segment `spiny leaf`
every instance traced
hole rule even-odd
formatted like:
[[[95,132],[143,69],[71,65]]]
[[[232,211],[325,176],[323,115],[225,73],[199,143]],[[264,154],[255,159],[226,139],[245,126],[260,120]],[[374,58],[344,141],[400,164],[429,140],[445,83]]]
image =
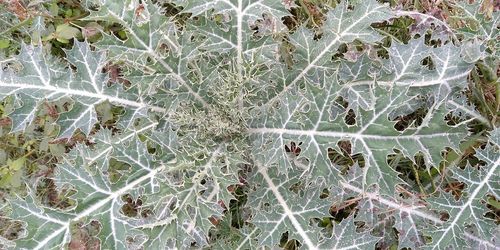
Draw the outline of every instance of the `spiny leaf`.
[[[352,42],[356,39],[366,42],[373,42],[381,38],[370,26],[372,23],[381,22],[393,16],[386,5],[381,5],[374,0],[370,0],[354,6],[354,10],[350,10],[350,6],[344,1],[333,10],[329,12],[322,36],[318,41],[314,41],[314,37],[303,28],[292,35],[292,45],[296,46],[298,59],[291,71],[283,68],[276,68],[273,78],[279,79],[283,77],[283,86],[277,86],[264,96],[271,98],[265,101],[266,104],[272,104],[281,98],[291,89],[303,82],[317,82],[316,77],[321,76],[326,69],[336,68],[331,63],[331,57],[342,43]]]
[[[97,43],[98,47],[109,50],[111,58],[124,61],[143,72],[152,71],[165,74],[167,79],[180,86],[180,90],[175,88],[177,94],[185,92],[205,107],[208,105],[198,92],[185,76],[189,73],[183,70],[191,52],[196,51],[192,49],[187,50],[188,46],[180,47],[176,32],[175,23],[162,15],[161,9],[156,5],[147,0],[143,3],[133,0],[129,0],[124,3],[116,3],[106,1],[102,3],[99,10],[91,13],[92,14],[85,19],[97,21],[110,21],[115,22],[123,26],[128,37],[123,41],[114,35],[105,34],[105,38]],[[169,85],[175,84],[166,84],[166,86],[155,86],[155,88],[165,88],[170,91]],[[166,47],[172,57],[166,58]],[[153,64],[148,62],[149,58],[153,60]]]
[[[334,226],[333,232],[331,238],[326,238],[323,243],[319,247],[319,249],[374,249],[376,244],[380,239],[371,235],[367,232],[361,233],[356,232],[356,228],[353,222],[353,217],[345,218],[340,224]]]
[[[62,210],[38,206],[33,191],[24,199],[19,198],[10,201],[14,208],[12,216],[18,219],[23,219],[28,225],[28,236],[16,242],[17,247],[30,249],[61,248],[71,240],[71,225],[80,221],[89,222],[95,220],[99,222],[101,229],[99,235],[103,247],[116,249],[127,247],[127,237],[142,234],[126,221],[126,216],[121,210],[123,203],[121,196],[130,193],[144,192],[150,194],[155,192],[154,187],[157,183],[156,175],[166,169],[165,165],[156,166],[150,165],[146,166],[129,162],[131,167],[130,174],[121,178],[116,182],[111,182],[108,174],[100,169],[91,171],[94,162],[108,161],[102,157],[119,157],[122,152],[112,149],[124,143],[138,143],[134,133],[117,139],[111,138],[108,131],[104,131],[102,138],[109,139],[108,146],[102,148],[103,152],[90,150],[82,146],[58,166],[55,182],[62,188],[66,185],[71,185],[77,192],[69,198],[77,200],[75,206]],[[45,233],[37,233],[29,228],[51,228]],[[144,156],[142,153],[130,157],[137,162],[141,161],[136,157]],[[140,186],[148,184],[145,188]]]
[[[480,149],[476,151],[476,156],[487,164],[478,168],[469,165],[464,169],[457,169],[453,171],[455,178],[466,185],[463,195],[463,199],[457,201],[455,198],[448,193],[444,193],[439,197],[429,199],[432,208],[439,211],[446,211],[451,218],[439,228],[427,232],[432,236],[432,241],[427,248],[432,249],[445,249],[449,247],[459,247],[467,245],[465,236],[467,227],[473,227],[473,231],[478,235],[473,235],[480,239],[493,239],[496,228],[491,219],[485,218],[484,215],[488,210],[482,202],[487,195],[491,195],[497,199],[499,198],[500,184],[500,178],[498,168],[500,165],[500,129],[495,129],[490,136],[491,140],[485,149]]]
[[[464,2],[458,2],[455,7],[460,10],[461,13],[452,17],[458,19],[465,21],[465,27],[457,30],[468,38],[479,38],[484,41],[487,42],[493,39],[499,35],[499,31],[500,13],[497,11],[492,11],[489,13],[485,13],[487,10],[482,9],[483,1],[477,1],[471,4]],[[491,6],[490,8],[494,9],[496,6]]]
[[[362,184],[366,187],[377,183],[384,193],[393,194],[396,185],[402,183],[393,169],[387,165],[387,155],[393,153],[393,149],[401,150],[405,156],[413,158],[418,152],[422,153],[429,164],[434,165],[440,161],[442,151],[447,147],[457,148],[458,144],[465,136],[463,125],[456,127],[450,127],[443,121],[444,109],[435,110],[428,124],[409,128],[399,132],[395,127],[395,122],[388,120],[390,113],[395,109],[406,104],[412,97],[407,95],[407,87],[394,87],[387,89],[377,86],[371,90],[374,105],[372,109],[366,110],[361,110],[354,124],[346,124],[343,116],[348,114],[334,116],[331,112],[333,103],[340,95],[341,86],[325,77],[324,88],[319,88],[313,85],[307,85],[306,92],[285,96],[282,102],[282,107],[273,113],[266,114],[252,121],[250,132],[255,143],[254,146],[259,150],[255,155],[256,162],[265,165],[278,164],[280,171],[286,172],[289,165],[288,157],[284,147],[292,141],[300,145],[301,151],[300,156],[307,160],[303,168],[307,169],[312,176],[327,176],[331,172],[340,172],[337,168],[332,165],[328,156],[328,148],[338,149],[337,143],[342,140],[350,140],[353,154],[361,153],[365,158],[364,179]]]
[[[46,100],[51,101],[58,100],[64,97],[70,97],[75,101],[73,108],[59,117],[61,129],[60,138],[66,138],[71,137],[74,131],[79,129],[87,135],[97,120],[95,106],[103,102],[108,101],[116,105],[123,106],[133,109],[145,109],[164,110],[159,107],[153,107],[142,101],[140,96],[132,90],[126,91],[120,86],[106,87],[107,77],[101,72],[104,65],[104,53],[91,51],[87,43],[75,42],[73,49],[68,52],[67,60],[77,68],[76,72],[72,71],[69,66],[45,54],[42,47],[24,45],[18,59],[22,69],[16,73],[14,69],[0,70],[0,99],[14,94],[21,103],[21,107],[15,110],[10,116],[13,121],[13,132],[22,131],[32,122],[41,103]]]

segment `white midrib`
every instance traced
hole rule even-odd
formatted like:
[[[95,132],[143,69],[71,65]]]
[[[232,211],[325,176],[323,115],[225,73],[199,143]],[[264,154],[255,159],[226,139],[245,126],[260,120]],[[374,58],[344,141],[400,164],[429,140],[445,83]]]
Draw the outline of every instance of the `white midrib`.
[[[283,134],[305,136],[315,137],[316,136],[324,137],[343,138],[349,138],[363,140],[367,139],[376,140],[417,140],[423,138],[429,138],[445,136],[450,136],[455,133],[438,133],[434,134],[414,135],[407,135],[387,136],[379,135],[363,134],[344,132],[325,131],[305,130],[284,129],[278,128],[251,128],[246,131],[251,134]]]
[[[71,137],[73,133],[73,131],[77,129],[78,127],[78,123],[89,114],[89,117],[87,125],[88,126],[86,129],[82,129],[82,131],[91,131],[91,127],[94,125],[97,120],[95,116],[96,115],[91,112],[94,111],[94,106],[98,103],[94,103],[90,105],[86,107],[86,108],[79,116],[74,119],[69,119],[69,121],[73,121],[72,122],[68,128],[60,132],[59,136],[64,138],[65,137]]]
[[[325,96],[326,96],[326,100],[324,100],[324,102],[319,113],[319,116],[315,125],[313,129],[314,130],[316,131],[318,128],[323,118],[323,115],[325,110],[328,105],[330,100],[331,88],[328,88],[328,90]],[[288,120],[291,119],[292,116],[290,115],[288,119]],[[298,104],[297,106],[299,106]],[[295,114],[295,111],[294,112]]]
[[[44,248],[47,243],[55,237],[62,233],[64,231],[69,230],[69,223],[68,223],[64,225],[59,229],[55,231],[51,234],[45,238],[44,239],[44,240],[38,243],[38,245],[32,250],[38,250]]]
[[[34,109],[26,115],[25,116],[23,120],[16,124],[14,124],[18,126],[13,126],[13,132],[15,131],[24,130],[26,126],[31,123],[31,122],[35,116],[38,110]]]
[[[360,140],[362,144],[366,151],[367,157],[369,163],[367,167],[363,169],[363,190],[368,182],[367,181],[368,173],[369,169],[373,168],[377,171],[379,178],[383,179],[382,178],[383,174],[380,166],[378,166],[377,162],[370,147],[366,144],[365,140]],[[390,188],[391,187],[387,187],[387,183],[384,181],[383,183],[379,183],[380,185],[385,184],[386,188]]]
[[[398,55],[398,56],[403,63],[403,67],[401,71],[398,73],[397,74],[395,78],[392,82],[396,82],[405,74],[412,59],[415,55],[416,49],[417,51],[418,46],[414,46],[414,47],[409,58],[405,60],[400,54],[398,50],[396,50],[396,52]]]
[[[406,206],[384,198],[379,195],[379,194],[367,192],[346,182],[340,182],[340,185],[344,188],[355,192],[362,195],[367,198],[371,200],[377,201],[395,210],[401,211],[406,213],[412,215],[434,222],[438,225],[442,225],[444,222],[437,217],[433,215],[419,210],[419,207],[411,206]],[[486,241],[475,236],[465,231],[464,235],[468,238],[475,241],[493,248],[495,247],[493,243]]]
[[[460,210],[455,216],[454,220],[450,223],[439,239],[434,243],[433,242],[434,247],[431,249],[434,249],[439,248],[439,244],[445,237],[452,228],[454,228],[457,223],[460,219],[463,212],[470,207],[472,203],[485,184],[488,183],[489,179],[496,173],[497,168],[500,164],[500,157],[498,157],[496,161],[493,164],[493,165],[486,175],[469,197],[468,201],[464,204]]]
[[[121,152],[124,156],[127,159],[131,162],[140,167],[144,170],[148,172],[152,171],[151,170],[141,162],[140,161],[140,160],[135,159],[129,155],[122,151]],[[140,155],[137,157],[140,158]],[[118,149],[114,149],[117,150],[118,152]],[[138,152],[137,152],[138,154],[140,153]]]
[[[215,33],[212,33],[207,31],[203,29],[197,29],[197,31],[201,32],[207,35],[208,36],[214,37],[222,41],[226,44],[230,45],[233,48],[237,48],[238,45],[233,43],[232,41],[228,40],[225,38]]]
[[[347,189],[362,195],[368,199],[377,201],[387,206],[396,210],[404,212],[408,214],[417,216],[428,220],[433,222],[437,224],[442,224],[443,222],[437,217],[431,214],[428,214],[424,212],[417,210],[417,208],[403,205],[389,200],[382,197],[378,194],[367,192],[361,189],[346,182],[341,181],[340,184],[343,188]]]
[[[91,71],[87,58],[85,54],[84,56],[82,52],[82,56],[84,59],[84,63],[90,79],[91,80],[91,84],[96,92],[97,93],[102,94],[102,90],[97,87],[96,77],[96,73],[99,71],[94,71],[96,72],[92,73],[92,69]]]
[[[245,238],[239,245],[236,249],[236,250],[240,250],[241,249],[245,246],[246,242],[250,241],[252,237],[252,236],[256,231],[257,233],[258,228],[254,228]]]
[[[64,169],[60,171],[64,171],[68,173],[69,175],[74,176],[74,178],[78,179],[78,181],[82,182],[95,189],[95,191],[97,191],[104,194],[111,194],[109,190],[104,190],[98,187],[97,187],[95,183],[91,183],[90,181],[83,178],[79,175],[72,172],[67,168],[62,168]],[[69,164],[70,164],[69,160],[65,158],[63,159]]]
[[[104,101],[108,100],[111,103],[125,106],[141,108],[147,108],[153,111],[158,112],[164,112],[168,111],[164,108],[155,106],[149,106],[143,103],[132,101],[125,99],[107,95],[78,90],[62,88],[49,85],[32,85],[24,83],[10,83],[0,82],[0,87],[12,88],[23,89],[28,89],[48,91],[53,93],[57,93],[66,95],[71,96],[78,96],[98,99]]]
[[[46,86],[49,86],[49,81],[47,81],[41,71],[41,70],[38,65],[36,61],[33,56],[33,53],[29,53],[29,55],[31,59],[32,64],[36,72],[38,73],[38,77],[41,82]]]
[[[238,76],[240,81],[242,80],[243,68],[243,30],[242,32],[243,26],[243,17],[242,4],[242,0],[238,0],[237,13],[237,62]]]
[[[339,248],[337,247],[339,243],[343,243],[342,242],[341,240],[337,240],[337,241],[334,247],[333,246],[333,250],[345,250],[356,249],[360,249],[360,246],[366,245],[368,243],[366,242],[362,242],[358,244],[351,245],[347,247]],[[342,232],[339,234],[334,235],[335,237],[335,238],[339,239],[343,238],[345,230],[345,228],[342,228]]]
[[[432,105],[428,110],[427,113],[422,120],[421,125],[416,129],[416,133],[418,133],[424,128],[429,127],[430,120],[434,117],[434,110],[440,106],[443,102],[443,100],[439,100],[441,101],[435,101]],[[450,50],[447,51],[445,62],[438,57],[435,59],[443,62],[442,70],[439,74],[439,76],[438,81],[442,82],[442,80],[448,69],[449,62],[450,58]],[[440,85],[438,91],[437,89],[438,94],[441,90],[442,85]]]
[[[450,77],[432,80],[414,81],[407,81],[409,82],[399,81],[395,82],[391,81],[377,81],[377,84],[383,86],[392,86],[393,84],[397,86],[408,86],[412,88],[425,87],[437,85],[443,84],[441,83],[459,79],[465,77],[469,75],[470,71],[466,71],[457,75],[450,76]],[[357,86],[364,85],[373,85],[374,81],[375,80],[364,80],[362,81],[358,81],[350,82],[350,83],[343,86],[347,87]]]
[[[224,145],[225,144],[220,144],[218,148],[214,152],[211,156],[210,158],[205,165],[201,167],[202,171],[199,172],[200,174],[199,180],[203,179],[204,177],[207,173],[207,168],[209,168],[214,162],[218,156]],[[195,191],[199,184],[198,183],[194,183],[192,187],[190,188],[188,193],[180,204],[175,210],[177,211],[184,208],[185,205]],[[187,234],[190,234],[194,228],[196,224],[196,219],[190,221],[189,226],[186,230],[183,226],[183,229]],[[192,217],[194,218],[198,217],[196,215]]]
[[[64,225],[67,223],[65,222],[51,217],[45,216],[44,216],[40,214],[35,211],[32,211],[29,207],[21,206],[23,205],[19,205],[15,207],[17,207],[21,208],[27,211],[28,211],[36,217],[40,219],[41,219],[52,222],[57,224]]]
[[[460,110],[466,113],[472,117],[491,127],[492,127],[491,122],[486,118],[479,113],[474,110],[467,107],[454,101],[455,100],[449,100],[448,103],[454,106]]]
[[[468,16],[473,19],[476,20],[475,17],[475,15],[474,14],[469,12],[466,8],[461,8],[463,7],[459,8],[466,13],[467,13]],[[489,37],[489,35],[487,31],[486,31],[482,25],[477,25],[482,31],[485,35]]]
[[[345,250],[356,249],[360,249],[360,246],[366,245],[363,243],[360,244],[357,244],[350,246],[342,248],[336,248],[333,250]]]
[[[214,162],[219,155],[224,145],[222,143],[212,154],[210,158],[200,169],[204,169],[200,172],[200,176],[199,178],[200,180],[207,175],[207,168],[209,168]],[[141,228],[151,228],[159,226],[166,225],[170,224],[172,221],[176,219],[176,215],[173,215],[173,216],[166,219],[160,220],[153,223],[151,223],[140,225]],[[188,193],[175,209],[177,211],[184,208],[187,203],[191,197],[191,195],[195,192],[197,187],[198,187],[198,183],[194,183],[192,187],[190,188],[189,189]],[[211,198],[207,198],[206,200],[211,202]],[[190,224],[196,223],[195,222],[195,221],[191,221]],[[218,185],[216,188],[219,189]],[[188,231],[184,229],[187,233]]]
[[[498,247],[494,244],[488,241],[486,241],[483,239],[477,237],[465,231],[464,236],[470,239],[479,243],[480,244],[485,245],[492,249],[498,249]]]
[[[287,216],[291,222],[298,234],[300,235],[308,249],[318,249],[316,245],[312,241],[300,224],[296,218],[293,212],[289,207],[287,203],[267,173],[267,170],[263,168],[260,168],[259,171],[261,175],[262,175],[268,186],[278,201],[279,204],[284,211],[286,217]]]
[[[389,102],[381,111],[377,112],[375,110],[374,114],[375,113],[373,117],[359,130],[358,131],[356,134],[361,135],[367,129],[378,119],[390,108],[392,107],[394,101],[398,99],[404,92],[400,92],[396,97],[391,97]]]

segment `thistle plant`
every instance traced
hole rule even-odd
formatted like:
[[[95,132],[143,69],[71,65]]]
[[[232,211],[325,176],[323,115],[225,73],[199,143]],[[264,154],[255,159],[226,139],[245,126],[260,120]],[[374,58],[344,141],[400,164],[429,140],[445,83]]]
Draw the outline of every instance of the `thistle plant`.
[[[60,105],[53,123],[58,126],[56,140],[69,140],[79,134],[86,138],[57,158],[51,179],[69,205],[55,208],[41,202],[37,187],[39,180],[26,183],[26,195],[11,195],[1,208],[9,222],[23,224],[20,236],[12,241],[0,238],[0,244],[17,249],[51,249],[70,248],[82,243],[82,231],[101,249],[176,249],[199,248],[247,249],[297,246],[306,249],[371,249],[389,247],[420,249],[495,249],[498,242],[498,217],[493,216],[499,197],[500,131],[468,101],[469,78],[479,64],[494,68],[498,58],[498,11],[486,17],[478,5],[461,4],[455,6],[474,26],[455,27],[433,16],[415,11],[401,11],[375,0],[342,2],[321,8],[320,23],[291,26],[283,23],[301,7],[292,1],[262,0],[207,0],[137,1],[88,0],[81,2],[87,12],[79,21],[104,26],[97,40],[75,39],[56,55],[33,35],[29,42],[20,43],[19,54],[1,57],[0,98],[12,110],[4,115],[11,120],[10,133],[24,133],[36,124],[47,103]],[[415,29],[407,42],[377,27],[396,22],[404,18],[413,20]],[[463,153],[462,144],[480,134],[483,144],[471,152],[476,157],[457,164],[449,160],[450,155]],[[444,178],[464,185],[458,196],[448,191]],[[108,72],[111,65],[120,69],[119,81]],[[480,124],[487,133],[478,133],[471,128]]]

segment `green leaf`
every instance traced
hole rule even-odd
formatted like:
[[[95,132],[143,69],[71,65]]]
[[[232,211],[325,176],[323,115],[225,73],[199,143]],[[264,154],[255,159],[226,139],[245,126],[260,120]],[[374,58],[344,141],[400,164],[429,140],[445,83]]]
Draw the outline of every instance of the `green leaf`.
[[[10,46],[10,42],[9,40],[1,39],[0,42],[0,49],[8,48]]]
[[[56,37],[58,38],[69,39],[67,40],[74,38],[80,33],[79,29],[76,28],[71,26],[68,24],[61,24],[63,25],[58,25],[56,28]]]
[[[26,157],[22,157],[15,160],[8,159],[7,161],[7,165],[1,168],[0,169],[0,173],[2,173],[0,179],[0,187],[7,188],[17,188],[21,186],[23,182],[22,183],[22,178],[24,173],[23,169],[25,165],[26,159]]]

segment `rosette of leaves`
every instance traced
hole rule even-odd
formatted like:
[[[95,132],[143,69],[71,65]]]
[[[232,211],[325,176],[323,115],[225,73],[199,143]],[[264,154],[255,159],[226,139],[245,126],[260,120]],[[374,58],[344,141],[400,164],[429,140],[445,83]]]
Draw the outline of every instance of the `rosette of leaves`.
[[[339,189],[367,200],[378,199],[374,206],[400,208],[405,213],[395,217],[401,248],[425,245],[442,247],[453,246],[463,234],[448,234],[463,228],[464,212],[449,210],[452,225],[412,208],[399,207],[396,186],[409,184],[387,162],[387,156],[398,150],[406,157],[422,156],[430,170],[444,160],[442,154],[446,149],[458,150],[459,142],[468,135],[466,121],[451,125],[444,118],[459,107],[449,105],[453,94],[466,87],[468,74],[474,64],[455,52],[462,46],[449,42],[437,47],[428,46],[423,38],[412,40],[407,44],[392,42],[386,59],[361,56],[355,63],[332,57],[342,45],[356,42],[375,44],[385,37],[371,26],[397,16],[389,7],[374,0],[343,2],[327,12],[320,36],[303,26],[292,32],[285,31],[281,21],[294,6],[292,1],[260,0],[173,1],[168,4],[177,8],[181,16],[168,16],[163,8],[149,1],[86,1],[91,8],[85,20],[118,25],[122,30],[120,38],[114,32],[104,32],[102,39],[92,44],[75,41],[72,49],[66,50],[64,59],[54,58],[42,47],[24,45],[19,55],[3,63],[0,73],[0,98],[12,98],[17,106],[9,116],[12,121],[12,132],[22,132],[36,117],[44,102],[51,102],[66,98],[70,100],[66,110],[58,115],[59,138],[69,138],[78,130],[88,136],[88,143],[80,144],[60,159],[53,178],[60,190],[70,190],[71,206],[63,209],[44,206],[38,201],[33,187],[28,184],[29,196],[10,199],[10,218],[24,223],[26,236],[14,241],[18,249],[53,249],[66,247],[82,238],[81,228],[98,228],[87,233],[105,249],[145,248],[150,249],[205,247],[218,244],[208,235],[224,218],[225,212],[234,197],[234,185],[246,186],[248,200],[243,205],[249,214],[231,246],[235,248],[276,247],[285,233],[306,249],[373,249],[381,237],[372,233],[371,228],[381,217],[368,218],[366,212],[326,226],[314,222],[330,216],[329,207],[343,198]],[[338,144],[343,141],[350,142],[350,154],[362,155],[362,166],[340,166],[332,163],[328,152],[341,150]],[[107,103],[124,109],[113,130],[100,128],[97,105]],[[410,114],[421,107],[428,109],[421,121],[402,128],[397,126],[396,118]],[[107,64],[120,65],[126,83],[111,82],[104,70]],[[427,243],[417,230],[433,227],[441,233]],[[283,38],[293,47],[290,60],[283,60]],[[475,198],[487,191],[472,185],[470,193]],[[427,57],[435,66],[430,68],[419,63]],[[367,228],[360,230],[354,221],[367,221]],[[355,181],[345,173],[346,168],[357,173]],[[487,237],[491,231],[473,237]],[[264,22],[268,26],[256,32]],[[467,202],[464,207],[477,209]],[[424,217],[415,221],[413,216]]]

